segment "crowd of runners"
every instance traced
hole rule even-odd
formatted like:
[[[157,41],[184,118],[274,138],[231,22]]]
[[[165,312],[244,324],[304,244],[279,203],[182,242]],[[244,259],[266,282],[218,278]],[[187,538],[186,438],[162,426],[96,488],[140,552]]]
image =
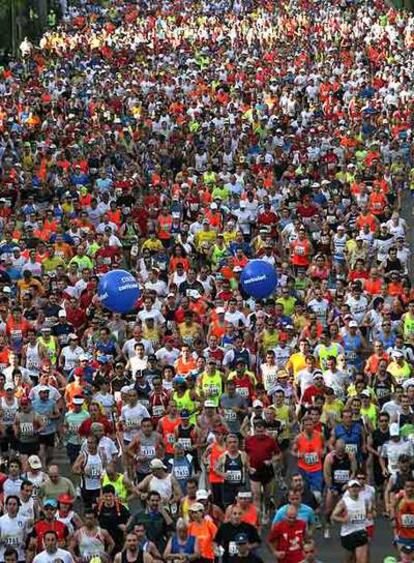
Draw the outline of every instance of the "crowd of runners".
[[[64,19],[35,45],[25,39],[20,55],[1,68],[0,93],[0,422],[1,472],[0,563],[58,563],[249,562],[316,563],[321,542],[331,542],[348,562],[367,563],[376,537],[375,523],[386,518],[394,538],[387,561],[414,561],[414,305],[407,223],[401,216],[402,194],[414,189],[412,129],[414,93],[414,16],[394,11],[386,3],[331,0],[234,0],[166,1],[82,0],[63,2]],[[143,293],[134,310],[124,316],[104,309],[96,295],[101,275],[120,267],[134,273]],[[278,290],[266,300],[251,299],[241,287],[240,273],[251,258],[262,258],[278,271]],[[71,464],[62,476],[61,457]]]

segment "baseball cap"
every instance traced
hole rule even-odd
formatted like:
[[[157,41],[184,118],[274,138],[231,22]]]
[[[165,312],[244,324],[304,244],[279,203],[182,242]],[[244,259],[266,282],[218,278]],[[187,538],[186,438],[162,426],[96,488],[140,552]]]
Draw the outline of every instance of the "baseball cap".
[[[180,417],[186,419],[190,418],[190,413],[188,409],[183,409],[180,413]]]
[[[58,315],[59,318],[66,318],[67,316],[66,311],[64,309],[60,309],[62,310],[59,310]]]
[[[237,498],[242,499],[251,499],[252,497],[252,492],[250,491],[239,491],[237,494]]]
[[[216,408],[216,405],[214,401],[210,400],[205,400],[204,403],[204,407],[211,408]]]
[[[74,500],[69,494],[65,493],[66,494],[61,494],[58,498],[58,502],[60,503],[69,504],[73,504]]]
[[[353,320],[349,322],[349,327],[353,327],[357,328],[358,327],[358,323],[354,320]]]
[[[404,357],[404,353],[399,350],[394,350],[391,355],[392,355],[392,357],[396,359]]]
[[[200,511],[204,511],[204,506],[199,502],[194,502],[196,503],[191,504],[188,509],[190,511],[196,512]]]
[[[41,385],[38,390],[39,394],[41,392],[50,392],[50,388],[49,387],[45,385]]]
[[[348,489],[350,487],[356,486],[361,487],[361,485],[359,481],[355,479],[351,479],[347,484]]]
[[[259,407],[263,407],[263,403],[259,400],[258,401],[257,399],[253,401],[253,408]]]
[[[150,468],[153,469],[167,469],[167,468],[163,462],[162,461],[162,460],[155,458],[157,459],[153,459],[150,463]]]
[[[370,397],[370,394],[368,390],[364,390],[359,394],[362,396],[366,397]]]
[[[236,544],[244,544],[248,543],[248,537],[246,533],[237,533],[234,540]]]
[[[10,382],[5,384],[4,388],[6,391],[10,390],[14,390],[15,388],[15,387],[12,382],[11,384]]]
[[[39,469],[43,466],[42,465],[40,458],[36,455],[31,455],[30,457],[29,455],[28,462],[29,466],[33,469]]]
[[[89,356],[86,354],[81,354],[79,357],[79,361],[89,361]]]
[[[46,499],[43,504],[44,507],[48,506],[52,506],[53,508],[57,508],[58,504],[58,502],[56,499],[50,498],[48,499]]]
[[[392,423],[389,428],[390,436],[399,436],[400,434],[400,428],[398,423]]]
[[[207,500],[209,497],[209,492],[205,489],[199,489],[196,493],[196,499],[197,501],[202,500]]]
[[[84,397],[80,395],[76,395],[72,400],[72,403],[75,405],[83,405],[85,401]]]

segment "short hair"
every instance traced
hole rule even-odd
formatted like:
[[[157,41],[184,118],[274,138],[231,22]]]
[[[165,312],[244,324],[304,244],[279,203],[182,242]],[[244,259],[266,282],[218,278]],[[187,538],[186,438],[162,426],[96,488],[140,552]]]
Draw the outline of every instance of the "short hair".
[[[102,486],[102,494],[111,494],[111,493],[115,495],[115,489],[113,485],[109,484]]]

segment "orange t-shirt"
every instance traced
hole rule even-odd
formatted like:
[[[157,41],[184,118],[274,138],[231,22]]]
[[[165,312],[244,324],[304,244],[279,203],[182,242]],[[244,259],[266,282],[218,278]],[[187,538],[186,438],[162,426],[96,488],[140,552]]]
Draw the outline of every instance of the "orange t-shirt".
[[[213,521],[206,517],[202,522],[190,522],[188,526],[188,534],[196,537],[198,541],[200,556],[205,559],[214,560],[213,541],[215,536],[217,532],[217,528]]]

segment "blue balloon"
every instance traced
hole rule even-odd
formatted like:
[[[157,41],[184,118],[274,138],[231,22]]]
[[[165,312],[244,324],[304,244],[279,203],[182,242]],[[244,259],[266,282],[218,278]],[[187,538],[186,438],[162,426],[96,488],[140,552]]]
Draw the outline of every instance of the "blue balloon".
[[[247,263],[242,272],[240,279],[243,290],[250,296],[257,299],[263,299],[272,295],[277,285],[277,273],[273,266],[264,260],[252,260]]]
[[[139,288],[138,283],[131,273],[124,270],[113,270],[103,275],[98,284],[98,296],[104,307],[113,312],[126,313],[133,309],[136,302],[139,298],[141,293]]]

